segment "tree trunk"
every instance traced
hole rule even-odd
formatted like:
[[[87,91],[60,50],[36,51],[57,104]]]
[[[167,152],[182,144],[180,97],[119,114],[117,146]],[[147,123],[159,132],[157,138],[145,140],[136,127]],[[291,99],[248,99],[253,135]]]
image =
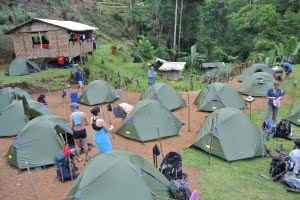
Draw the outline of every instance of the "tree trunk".
[[[182,25],[182,20],[183,6],[183,1],[185,0],[181,0],[180,14],[179,27],[178,42],[178,49],[180,52],[181,44],[181,39]]]
[[[175,11],[175,15],[174,30],[174,39],[173,37],[174,41],[173,44],[173,48],[176,52],[176,41],[177,27],[177,22],[178,8],[178,0],[176,0]]]

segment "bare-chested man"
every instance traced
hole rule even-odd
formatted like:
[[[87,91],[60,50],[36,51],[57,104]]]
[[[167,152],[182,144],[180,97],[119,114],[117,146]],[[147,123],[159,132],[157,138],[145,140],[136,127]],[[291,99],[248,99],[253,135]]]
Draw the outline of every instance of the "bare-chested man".
[[[78,110],[79,109],[79,105],[76,103],[72,103],[70,107],[72,113],[70,116],[70,125],[73,131],[73,136],[76,152],[77,156],[78,154],[79,161],[82,161],[80,155],[80,140],[81,140],[83,145],[85,156],[85,160],[87,163],[88,155],[87,135],[86,131],[85,126],[88,126],[88,119],[87,114]]]

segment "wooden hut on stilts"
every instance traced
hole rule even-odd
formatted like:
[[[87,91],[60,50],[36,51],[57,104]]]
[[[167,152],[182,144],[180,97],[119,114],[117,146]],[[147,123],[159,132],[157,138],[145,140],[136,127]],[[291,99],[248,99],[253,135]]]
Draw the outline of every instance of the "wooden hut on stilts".
[[[93,52],[93,36],[94,32],[98,28],[84,24],[72,21],[65,21],[35,18],[31,20],[8,31],[7,33],[12,37],[14,45],[14,49],[16,58],[23,58],[35,60],[40,59],[57,59],[58,63],[64,63],[63,59],[64,60],[71,60],[76,57],[80,57],[81,62],[82,61],[81,57]]]

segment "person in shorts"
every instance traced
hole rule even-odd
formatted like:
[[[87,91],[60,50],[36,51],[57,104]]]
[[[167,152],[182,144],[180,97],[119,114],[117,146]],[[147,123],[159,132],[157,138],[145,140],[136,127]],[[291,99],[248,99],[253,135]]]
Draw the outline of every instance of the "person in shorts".
[[[82,160],[80,154],[80,145],[81,141],[84,149],[85,158],[85,162],[87,162],[89,157],[88,158],[88,154],[87,135],[85,126],[88,126],[88,118],[86,113],[84,112],[79,111],[79,105],[76,103],[72,103],[70,106],[72,113],[70,116],[70,127],[72,128],[73,132],[73,138],[75,146],[76,153],[78,157],[78,161],[81,162]]]
[[[285,83],[287,83],[289,79],[292,72],[292,64],[291,64],[288,62],[283,62],[281,65],[281,66],[285,72],[286,76],[285,77]]]
[[[74,80],[75,78],[75,83],[79,84],[78,85],[78,91],[80,88],[83,92],[83,75],[81,71],[81,69],[82,68],[78,67],[76,72],[75,73]]]

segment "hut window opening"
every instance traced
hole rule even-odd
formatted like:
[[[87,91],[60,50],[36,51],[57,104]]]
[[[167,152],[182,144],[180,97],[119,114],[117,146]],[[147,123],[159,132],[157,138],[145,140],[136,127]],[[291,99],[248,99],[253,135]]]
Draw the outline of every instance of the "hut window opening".
[[[32,38],[33,48],[38,49],[38,48],[49,49],[49,41],[48,37],[47,32],[39,32],[35,33],[32,33]]]

